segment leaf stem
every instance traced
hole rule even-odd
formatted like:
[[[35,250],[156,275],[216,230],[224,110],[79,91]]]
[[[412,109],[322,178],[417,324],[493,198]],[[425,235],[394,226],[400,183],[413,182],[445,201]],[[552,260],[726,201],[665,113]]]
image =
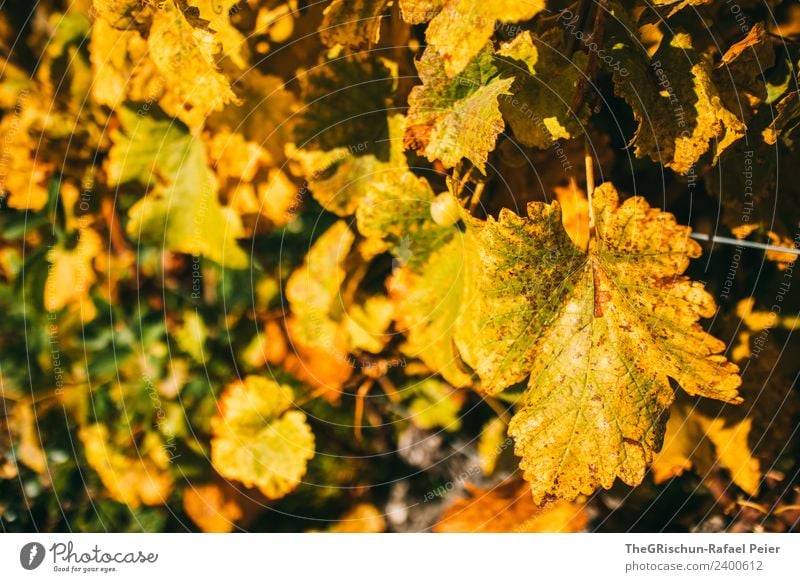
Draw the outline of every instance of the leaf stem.
[[[593,160],[590,147],[588,136],[585,136],[584,141],[584,156],[586,180],[586,189],[588,202],[589,218],[589,229],[591,233],[595,226],[595,219],[593,203],[593,194],[595,187]]]

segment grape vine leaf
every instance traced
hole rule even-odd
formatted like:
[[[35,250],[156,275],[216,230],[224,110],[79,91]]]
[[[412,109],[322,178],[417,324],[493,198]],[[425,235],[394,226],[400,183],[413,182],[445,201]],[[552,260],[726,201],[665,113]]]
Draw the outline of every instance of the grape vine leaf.
[[[235,238],[242,236],[243,231],[239,217],[221,206],[218,199],[216,179],[207,165],[203,144],[180,123],[165,117],[140,116],[134,111],[123,107],[118,113],[122,129],[113,133],[107,168],[110,185],[117,185],[132,182],[155,187],[129,209],[130,220],[127,226],[129,236],[144,243],[160,245],[177,252],[203,255],[230,268],[246,268],[249,263],[246,253],[236,245]]]
[[[460,411],[464,401],[465,392],[455,390],[446,383],[436,378],[426,378],[404,387],[404,394],[408,390],[414,395],[411,399],[408,410],[409,420],[417,427],[424,430],[441,429],[448,432],[458,431],[461,427]]]
[[[0,192],[8,197],[6,201],[9,208],[20,209],[41,210],[48,201],[48,193],[47,184],[54,169],[52,164],[37,157],[37,142],[28,132],[17,115],[7,113],[0,121],[0,132],[3,136],[4,162],[0,167]]]
[[[426,49],[416,66],[423,84],[414,88],[409,96],[409,105],[404,142],[406,148],[416,150],[431,161],[438,160],[447,168],[452,168],[466,157],[485,175],[485,165],[489,152],[493,150],[497,137],[505,128],[498,101],[501,96],[508,94],[515,78],[499,78],[499,71],[495,65],[493,52],[490,43],[455,77],[449,79],[444,73],[444,61],[440,54],[430,47]]]
[[[714,300],[700,285],[682,276],[691,258],[699,256],[701,247],[689,237],[690,228],[677,225],[672,215],[653,209],[639,196],[620,205],[615,187],[606,182],[594,192],[595,233],[586,253],[574,247],[562,225],[559,204],[529,203],[527,219],[505,210],[484,222],[468,219],[465,285],[469,303],[456,324],[456,343],[465,362],[480,375],[483,389],[490,394],[530,377],[524,404],[510,422],[509,434],[516,439],[515,450],[537,503],[550,496],[571,499],[600,487],[609,488],[617,476],[630,485],[639,484],[663,437],[665,412],[674,399],[671,378],[688,393],[738,403],[739,369],[719,354],[726,346],[697,325],[698,318],[712,316],[715,310]]]
[[[60,245],[53,247],[48,254],[49,267],[45,287],[44,304],[47,311],[57,311],[67,306],[78,304],[83,321],[87,322],[94,318],[96,310],[92,301],[88,297],[89,291],[96,279],[93,263],[94,259],[102,252],[102,242],[100,237],[92,228],[83,228],[79,232],[77,245],[72,250]]]
[[[339,44],[354,48],[377,43],[380,38],[380,31],[382,16],[391,0],[334,0],[326,7],[320,30],[320,37],[327,46],[332,46]]]
[[[48,469],[48,462],[42,447],[43,445],[37,419],[37,415],[32,405],[19,399],[13,400],[6,398],[2,388],[0,388],[0,435],[0,479],[12,479],[18,476],[20,463],[39,474],[44,474]]]
[[[749,121],[754,111],[768,96],[767,85],[764,81],[764,71],[772,68],[775,63],[773,44],[762,23],[757,23],[750,30],[745,38],[731,46],[725,53],[713,71],[713,80],[718,88],[724,104],[731,111],[740,112],[745,122]]]
[[[636,157],[648,157],[682,174],[694,172],[694,165],[713,147],[714,163],[726,149],[744,135],[745,124],[732,112],[726,108],[713,81],[711,58],[694,50],[689,34],[678,32],[671,37],[665,36],[652,59],[637,45],[638,40],[631,39],[629,29],[625,24],[630,22],[618,5],[613,4],[615,16],[621,20],[614,28],[619,33],[611,35],[609,42],[611,56],[621,64],[621,68],[612,70],[616,94],[625,100],[632,109],[638,126],[633,142]]]
[[[245,517],[245,510],[254,510],[255,503],[248,497],[239,492],[230,482],[221,480],[213,482],[200,484],[192,484],[183,491],[183,509],[196,525],[205,533],[227,533],[233,531],[238,521]]]
[[[444,2],[406,0],[401,3],[401,13],[406,20],[413,23],[423,22],[430,20],[426,33],[427,44],[440,55],[444,71],[448,77],[453,77],[461,73],[490,40],[496,29],[496,22],[513,23],[531,19],[545,8],[545,0],[521,0],[511,3],[500,0],[451,0]]]
[[[198,8],[186,5],[186,0],[163,0],[153,12],[152,21],[148,39],[149,55],[162,77],[169,85],[169,90],[173,93],[183,109],[189,109],[200,118],[205,119],[212,111],[219,110],[227,103],[236,102],[236,97],[226,77],[217,69],[216,58],[221,48],[219,41],[208,27],[208,22],[200,18]]]
[[[293,374],[325,391],[332,401],[339,397],[342,387],[354,372],[350,352],[365,351],[378,354],[389,340],[388,329],[393,317],[393,308],[384,294],[356,295],[357,279],[348,278],[348,260],[351,256],[355,235],[344,221],[338,221],[315,240],[304,261],[290,276],[285,289],[285,294],[291,308],[291,315],[286,322],[292,346],[299,360],[288,365]]]
[[[247,40],[241,32],[233,26],[230,20],[230,10],[239,4],[241,0],[189,0],[190,5],[197,8],[199,18],[206,21],[208,29],[214,33],[215,40],[221,45],[221,55],[229,59],[237,67],[243,70],[248,68],[248,47]]]
[[[307,463],[314,455],[315,440],[304,413],[298,410],[292,410],[292,392],[289,387],[280,385],[269,379],[258,376],[249,376],[228,386],[220,398],[217,415],[212,419],[211,459],[214,467],[223,477],[242,482],[245,486],[258,488],[267,498],[277,499],[286,495],[298,486],[307,469]]]
[[[529,31],[525,31],[497,50],[496,55],[510,59],[509,66],[516,79],[511,89],[513,97],[501,99],[500,108],[506,121],[513,131],[518,141],[525,145],[544,149],[552,146],[553,142],[559,139],[570,139],[581,132],[589,114],[588,106],[582,106],[577,115],[569,111],[578,81],[583,75],[587,55],[578,51],[570,59],[558,52],[556,46],[545,39],[534,39]]]
[[[654,459],[652,467],[654,482],[661,483],[692,468],[700,477],[707,477],[716,464],[728,470],[734,483],[750,495],[757,496],[761,479],[760,462],[753,454],[748,443],[752,427],[752,419],[747,416],[733,421],[723,415],[709,414],[688,397],[679,396],[677,403],[672,407],[667,425],[663,448]]]

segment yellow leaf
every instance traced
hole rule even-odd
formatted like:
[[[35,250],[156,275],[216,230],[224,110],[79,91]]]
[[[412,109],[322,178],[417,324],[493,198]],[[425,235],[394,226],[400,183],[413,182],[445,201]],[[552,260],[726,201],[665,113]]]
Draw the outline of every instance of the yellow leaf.
[[[232,90],[228,81],[217,69],[215,57],[219,52],[220,46],[213,33],[207,27],[191,22],[175,0],[164,0],[153,13],[149,39],[150,56],[169,89],[175,96],[181,107],[191,110],[204,120],[212,111],[219,110],[227,103],[236,101],[236,97]]]
[[[28,134],[25,122],[17,112],[9,112],[0,121],[0,132],[2,147],[2,164],[0,164],[0,193],[8,196],[6,203],[11,208],[37,211],[43,208],[48,200],[48,191],[47,184],[53,169],[52,164],[40,161],[37,155],[38,150],[37,141]],[[20,107],[24,107],[24,101]]]
[[[571,178],[569,186],[563,187],[559,186],[554,189],[556,197],[562,208],[562,223],[575,246],[583,250],[588,249],[589,237],[589,205],[584,191],[578,187],[573,178]]]
[[[215,469],[224,477],[242,482],[246,487],[257,487],[267,498],[276,499],[285,496],[299,485],[306,472],[307,463],[314,455],[314,436],[306,421],[306,415],[298,410],[292,410],[292,390],[260,376],[248,376],[242,381],[238,381],[228,386],[220,399],[218,413],[212,420],[211,458]]]
[[[459,414],[464,401],[464,392],[456,390],[445,383],[435,378],[426,378],[407,387],[411,389],[415,395],[410,404],[408,412],[410,421],[416,426],[424,430],[440,428],[448,432],[458,431],[461,427],[461,419]]]
[[[426,41],[443,57],[445,70],[449,78],[459,74],[491,38],[496,29],[496,22],[511,23],[527,20],[532,18],[546,7],[544,0],[522,0],[515,2],[504,2],[500,0],[450,0],[445,3],[441,3],[425,0],[421,2],[405,1],[402,7],[404,18],[412,22],[431,19],[429,14],[426,19],[424,13],[441,7],[441,11],[433,17],[426,31]]]
[[[479,438],[477,448],[481,469],[484,475],[490,475],[494,472],[498,459],[505,449],[510,446],[511,440],[507,435],[507,425],[505,421],[499,417],[491,420],[484,425]]]
[[[173,479],[168,470],[168,460],[163,443],[153,432],[140,447],[131,447],[133,455],[124,454],[109,438],[108,430],[104,425],[95,424],[80,428],[78,435],[84,447],[87,462],[98,474],[109,494],[112,498],[133,508],[143,505],[160,505],[166,503],[173,485]]]
[[[655,482],[660,483],[693,468],[698,475],[706,479],[716,464],[728,471],[734,483],[750,495],[757,496],[761,477],[759,462],[751,450],[748,441],[753,423],[750,418],[731,420],[719,415],[709,416],[696,407],[695,403],[688,399],[682,399],[672,410],[666,429],[666,434],[662,450],[654,459],[652,469]]]
[[[208,26],[214,33],[215,38],[222,45],[222,56],[228,58],[240,69],[248,69],[248,49],[246,37],[230,23],[230,12],[233,7],[241,4],[241,0],[189,0],[189,4],[198,8],[200,17],[208,22]]]
[[[466,274],[467,303],[456,325],[456,343],[465,361],[480,375],[483,389],[492,394],[530,377],[524,405],[511,421],[508,433],[516,439],[516,451],[537,503],[550,496],[569,499],[612,485],[617,476],[630,485],[638,485],[663,438],[665,412],[674,399],[671,377],[688,393],[738,403],[739,369],[720,355],[726,345],[703,331],[696,321],[715,314],[715,302],[702,286],[682,276],[691,258],[699,256],[701,247],[689,237],[689,228],[677,225],[672,215],[650,208],[644,199],[636,196],[619,206],[617,191],[607,182],[594,191],[595,235],[586,254],[572,244],[562,226],[559,204],[529,203],[527,219],[503,209],[498,220],[470,221]]]

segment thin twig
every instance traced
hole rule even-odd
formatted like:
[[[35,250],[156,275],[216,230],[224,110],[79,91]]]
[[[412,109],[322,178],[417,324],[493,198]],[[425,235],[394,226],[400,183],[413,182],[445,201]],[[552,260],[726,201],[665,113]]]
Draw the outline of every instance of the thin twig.
[[[593,163],[588,136],[585,137],[584,141],[585,151],[584,159],[585,163],[586,185],[589,215],[589,229],[591,233],[595,226],[595,219],[593,203],[593,193],[595,188],[595,184]]]
[[[485,182],[478,182],[476,185],[470,201],[469,208],[470,213],[474,212],[480,202],[483,193],[485,188]]]

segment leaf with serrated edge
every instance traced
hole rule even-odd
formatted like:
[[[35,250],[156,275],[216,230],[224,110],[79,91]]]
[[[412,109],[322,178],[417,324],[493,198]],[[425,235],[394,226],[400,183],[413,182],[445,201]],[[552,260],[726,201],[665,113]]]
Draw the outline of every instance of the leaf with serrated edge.
[[[449,0],[431,21],[426,32],[427,43],[440,54],[444,62],[444,69],[448,77],[452,77],[460,73],[491,38],[496,29],[496,22],[510,23],[523,21],[532,18],[546,7],[544,0],[518,0],[514,2],[508,2],[501,0]],[[413,14],[410,9],[403,14]]]
[[[499,220],[469,221],[467,248],[466,287],[471,298],[465,316],[457,322],[456,342],[465,361],[479,374],[485,391],[495,393],[530,376],[524,406],[512,419],[508,433],[516,439],[516,452],[537,503],[548,497],[573,498],[613,484],[616,477],[631,485],[639,484],[663,437],[664,414],[674,398],[670,377],[688,393],[738,403],[739,369],[719,354],[726,346],[702,330],[696,320],[715,314],[714,300],[700,285],[682,276],[691,258],[699,256],[700,246],[689,238],[690,228],[677,225],[672,215],[650,208],[642,197],[633,197],[620,206],[615,188],[607,182],[594,191],[595,233],[586,254],[575,247],[562,227],[559,204],[529,203],[527,219],[502,210]]]
[[[444,62],[439,54],[429,47],[416,65],[423,84],[414,88],[409,97],[409,106],[404,141],[407,148],[416,150],[431,161],[440,160],[445,167],[452,168],[464,158],[470,160],[481,172],[485,173],[485,165],[489,152],[493,150],[497,137],[504,129],[503,117],[500,112],[498,99],[503,95],[508,95],[514,78],[499,78],[499,70],[494,66],[491,46],[487,45],[461,74],[451,79],[444,74]]]

